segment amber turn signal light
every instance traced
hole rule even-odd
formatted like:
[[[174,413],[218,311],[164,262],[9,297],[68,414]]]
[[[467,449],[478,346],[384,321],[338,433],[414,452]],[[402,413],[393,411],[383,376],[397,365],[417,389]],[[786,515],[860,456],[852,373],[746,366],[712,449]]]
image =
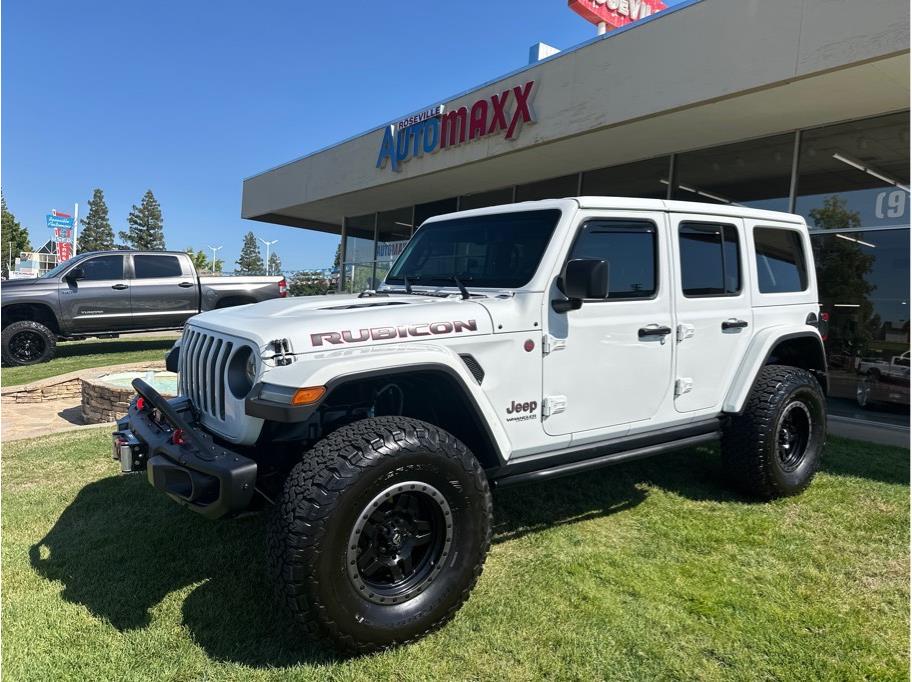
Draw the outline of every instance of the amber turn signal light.
[[[323,397],[326,392],[325,387],[320,386],[318,387],[308,387],[298,389],[294,394],[291,401],[292,405],[307,405],[315,403]]]

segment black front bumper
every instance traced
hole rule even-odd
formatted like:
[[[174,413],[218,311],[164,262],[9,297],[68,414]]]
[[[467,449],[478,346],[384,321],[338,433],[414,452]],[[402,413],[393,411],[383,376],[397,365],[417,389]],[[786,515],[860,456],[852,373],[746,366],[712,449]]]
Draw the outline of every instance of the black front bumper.
[[[137,398],[131,404],[125,417],[118,422],[118,431],[113,434],[115,458],[120,460],[124,471],[138,470],[145,467],[150,484],[164,492],[176,501],[211,519],[248,510],[254,494],[257,471],[256,462],[219,444],[199,426],[189,399],[184,397],[167,400],[142,380],[134,379],[133,385],[142,401]]]

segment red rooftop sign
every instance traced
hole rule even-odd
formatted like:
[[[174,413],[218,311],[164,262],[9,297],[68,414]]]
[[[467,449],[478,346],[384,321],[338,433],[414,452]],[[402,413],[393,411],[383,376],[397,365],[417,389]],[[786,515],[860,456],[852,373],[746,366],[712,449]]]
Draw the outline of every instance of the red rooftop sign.
[[[590,22],[596,25],[605,23],[608,29],[618,28],[668,8],[661,0],[568,0],[569,8]]]

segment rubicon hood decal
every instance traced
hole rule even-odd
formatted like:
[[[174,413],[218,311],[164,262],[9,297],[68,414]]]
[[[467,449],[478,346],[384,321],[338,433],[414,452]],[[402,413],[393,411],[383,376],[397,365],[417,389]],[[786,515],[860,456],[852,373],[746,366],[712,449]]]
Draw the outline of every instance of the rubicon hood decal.
[[[273,339],[287,338],[296,354],[380,345],[440,341],[494,333],[494,325],[488,308],[478,300],[399,295],[381,299],[359,299],[355,296],[331,295],[270,300],[258,304],[210,311],[192,318],[192,325],[250,340],[259,347],[266,348]],[[396,305],[367,306],[363,304],[372,300]]]
[[[385,326],[352,330],[335,331],[315,333],[310,336],[312,345],[316,347],[326,344],[337,344],[358,343],[373,340],[378,341],[398,338],[419,337],[457,333],[467,331],[474,332],[478,330],[477,320],[471,319],[464,321],[446,321],[397,326]]]

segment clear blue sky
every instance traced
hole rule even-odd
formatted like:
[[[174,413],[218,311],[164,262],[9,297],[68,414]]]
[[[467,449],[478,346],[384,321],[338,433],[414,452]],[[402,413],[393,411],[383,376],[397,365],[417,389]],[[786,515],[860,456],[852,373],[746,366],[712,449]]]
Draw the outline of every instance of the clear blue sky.
[[[268,240],[275,239],[286,270],[329,266],[339,237],[240,219],[241,179],[371,128],[525,65],[529,46],[541,40],[563,49],[593,37],[596,29],[568,9],[565,0],[539,0],[524,3],[469,0],[448,3],[326,2],[149,1],[35,2],[20,0],[2,4],[2,188],[10,209],[30,231],[34,245],[48,238],[44,215],[53,208],[68,210],[79,201],[81,216],[95,186],[104,190],[115,232],[125,228],[127,213],[147,189],[152,189],[162,206],[168,249],[224,244],[220,255],[231,269],[247,229]]]

